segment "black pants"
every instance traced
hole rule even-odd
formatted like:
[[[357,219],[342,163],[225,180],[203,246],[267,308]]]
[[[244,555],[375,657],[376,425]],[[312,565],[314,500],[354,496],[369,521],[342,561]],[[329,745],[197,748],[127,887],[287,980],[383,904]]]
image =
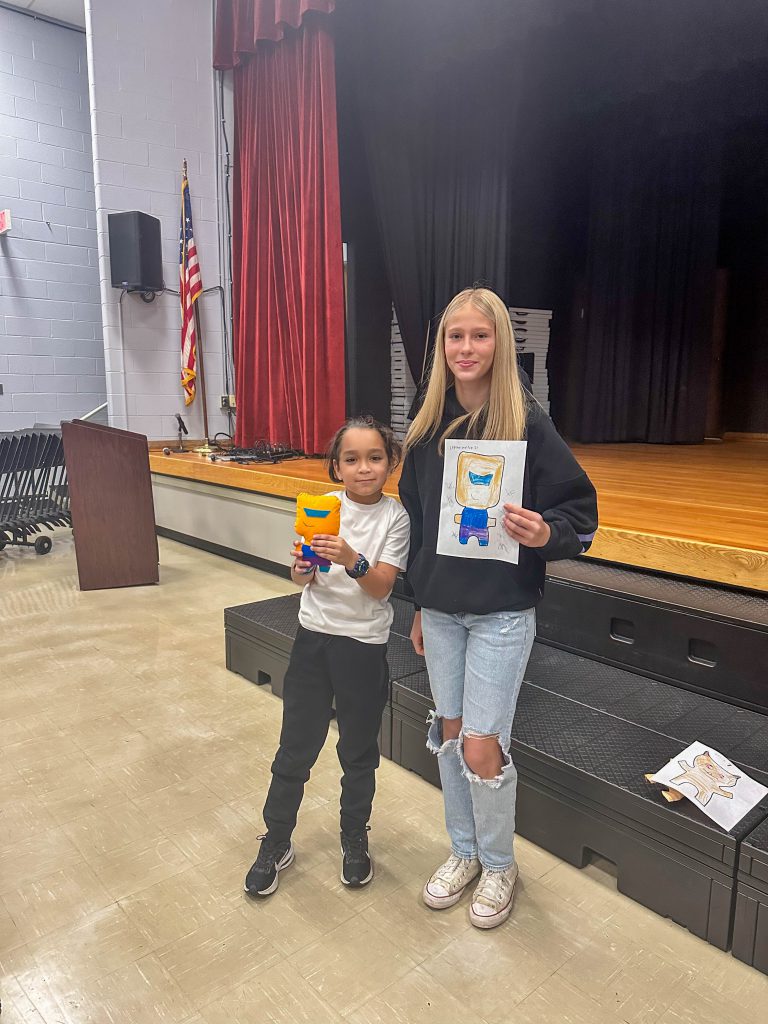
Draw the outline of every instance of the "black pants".
[[[375,770],[379,764],[378,734],[388,693],[389,675],[386,657],[386,644],[368,644],[346,637],[315,632],[299,627],[284,682],[283,699],[283,718],[279,748],[272,765],[272,780],[263,813],[270,837],[280,841],[288,840],[294,829],[306,782],[327,737],[334,698],[339,736],[336,749],[342,770],[341,791],[341,829],[348,833],[364,829],[370,817],[375,789]]]

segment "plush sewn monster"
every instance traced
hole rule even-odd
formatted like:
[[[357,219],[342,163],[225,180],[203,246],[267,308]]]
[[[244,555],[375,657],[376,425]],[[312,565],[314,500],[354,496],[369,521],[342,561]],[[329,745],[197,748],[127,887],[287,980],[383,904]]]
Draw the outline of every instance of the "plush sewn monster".
[[[331,495],[315,495],[301,492],[297,497],[297,511],[295,523],[295,531],[302,539],[302,559],[318,567],[321,572],[329,572],[331,563],[314,552],[310,546],[315,534],[319,533],[337,536],[339,534],[341,503],[338,497]]]

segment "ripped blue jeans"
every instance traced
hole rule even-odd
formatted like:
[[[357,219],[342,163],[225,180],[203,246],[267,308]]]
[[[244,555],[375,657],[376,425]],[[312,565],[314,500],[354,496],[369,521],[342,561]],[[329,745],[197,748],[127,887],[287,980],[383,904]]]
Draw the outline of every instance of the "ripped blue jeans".
[[[500,871],[514,864],[514,845],[517,772],[509,754],[510,737],[517,700],[535,635],[535,609],[479,615],[468,613],[450,614],[424,608],[422,612],[422,626],[427,667],[436,710],[431,719],[426,745],[438,758],[443,793],[446,825],[454,854],[463,858],[478,857],[483,867]],[[503,754],[501,775],[486,780],[473,773],[464,760],[463,746],[464,736],[497,736]],[[463,719],[460,738],[443,742],[442,719]]]

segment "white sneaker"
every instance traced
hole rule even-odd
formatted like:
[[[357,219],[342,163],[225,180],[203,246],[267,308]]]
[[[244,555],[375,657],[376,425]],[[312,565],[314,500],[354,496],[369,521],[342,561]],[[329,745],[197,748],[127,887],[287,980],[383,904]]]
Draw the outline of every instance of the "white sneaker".
[[[489,929],[496,927],[504,922],[511,912],[515,885],[518,877],[518,868],[515,864],[506,870],[494,871],[483,869],[481,878],[472,897],[469,913],[471,923],[478,928]]]
[[[423,891],[423,900],[426,905],[434,909],[442,909],[452,906],[458,902],[462,895],[465,888],[480,873],[480,865],[477,858],[463,859],[452,853],[448,860],[436,870],[425,885]]]

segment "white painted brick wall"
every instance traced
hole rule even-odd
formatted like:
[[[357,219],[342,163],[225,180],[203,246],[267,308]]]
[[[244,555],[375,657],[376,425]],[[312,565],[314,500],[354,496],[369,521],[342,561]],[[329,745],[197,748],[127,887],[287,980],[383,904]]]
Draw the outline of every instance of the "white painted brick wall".
[[[11,209],[14,230],[0,239],[0,380],[4,392],[0,399],[0,431],[28,427],[37,422],[53,423],[84,414],[106,401],[94,192],[92,168],[85,35],[36,20],[21,13],[0,8],[0,208]]]
[[[101,296],[110,423],[145,433],[151,438],[172,438],[176,432],[175,412],[182,414],[193,437],[203,436],[200,394],[191,407],[185,407],[180,381],[180,314],[178,297],[165,294],[149,306],[134,294],[123,299],[123,335],[121,340],[117,305],[120,293],[110,283],[107,214],[138,209],[161,220],[165,286],[178,289],[178,245],[182,159],[188,160],[194,228],[204,287],[219,285],[218,222],[215,157],[214,74],[212,67],[212,0],[133,0],[129,13],[124,0],[86,0]],[[220,395],[225,393],[221,306],[217,292],[200,299],[210,433],[229,429],[226,416],[219,408]]]

